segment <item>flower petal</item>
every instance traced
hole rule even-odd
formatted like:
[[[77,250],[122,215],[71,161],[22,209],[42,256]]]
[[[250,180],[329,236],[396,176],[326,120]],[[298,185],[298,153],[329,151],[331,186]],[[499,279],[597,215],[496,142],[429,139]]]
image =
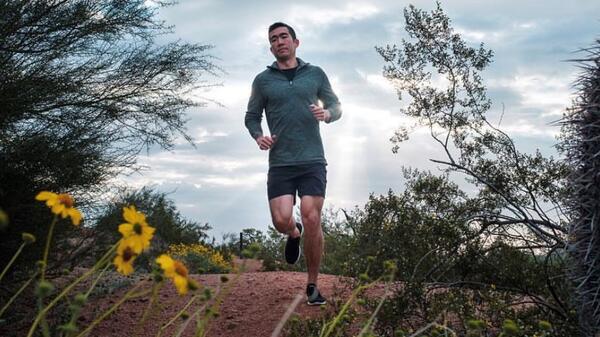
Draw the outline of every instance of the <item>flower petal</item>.
[[[163,254],[157,258],[156,261],[164,272],[167,277],[171,277],[175,274],[174,265],[174,260],[169,256],[165,254]]]
[[[123,237],[127,238],[133,235],[134,234],[133,225],[130,223],[124,223],[120,225],[119,226],[118,230],[123,236]]]
[[[60,215],[65,208],[65,206],[61,203],[57,203],[53,205],[51,210],[53,214]]]
[[[133,224],[134,223],[136,223],[136,216],[137,212],[135,206],[131,205],[131,206],[123,208],[123,217],[125,220],[126,221]]]
[[[53,198],[57,198],[57,194],[47,191],[42,191],[36,195],[35,199],[39,201],[41,201],[48,200]]]
[[[141,254],[145,247],[143,240],[138,236],[132,236],[128,238],[129,245],[135,254]]]
[[[144,232],[149,236],[150,236],[151,239],[156,229],[154,227],[146,226]]]
[[[68,211],[72,221],[73,225],[78,226],[79,226],[80,223],[82,218],[82,216],[78,209],[72,208],[70,208]]]
[[[181,277],[183,276],[176,275],[172,280],[177,290],[180,295],[185,295],[187,292],[189,288],[188,287],[188,282],[186,277]]]
[[[128,275],[132,273],[133,271],[133,260],[136,258],[131,258],[129,261],[125,262],[122,257],[121,255],[117,255],[113,260],[113,264],[117,267],[117,271],[123,274],[124,275]]]
[[[156,258],[156,262],[164,269],[168,268],[172,268],[172,267],[174,263],[173,259],[169,256],[165,254],[163,254]]]

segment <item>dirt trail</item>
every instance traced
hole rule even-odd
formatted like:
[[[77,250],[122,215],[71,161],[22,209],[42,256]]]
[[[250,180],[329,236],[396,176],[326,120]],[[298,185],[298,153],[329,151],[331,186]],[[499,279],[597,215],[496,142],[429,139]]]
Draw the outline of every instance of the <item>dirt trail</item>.
[[[218,317],[211,320],[207,337],[257,337],[270,336],[288,308],[298,294],[302,294],[302,300],[294,311],[303,317],[318,317],[324,314],[320,308],[306,305],[304,293],[307,274],[295,272],[259,272],[260,264],[249,260],[247,267],[248,272],[227,275],[231,284],[220,308]],[[94,328],[90,336],[126,336],[130,337],[139,336],[145,337],[156,336],[158,329],[172,318],[189,300],[190,296],[182,297],[178,296],[173,286],[169,283],[159,293],[161,307],[151,314],[143,326],[136,325],[149,302],[148,297],[130,300],[123,305],[111,316]],[[349,291],[340,291],[348,287],[341,277],[330,275],[319,275],[319,286],[323,293],[331,299],[347,295]],[[99,300],[92,309],[88,309],[80,320],[80,326],[87,326],[94,315],[93,309],[99,312],[113,304],[120,298],[121,292],[109,298]],[[227,289],[221,282],[221,275],[195,275],[192,277],[201,284],[214,289]],[[178,329],[167,328],[161,336],[175,336],[182,320],[173,325]],[[181,336],[192,336],[196,322],[191,322]],[[194,303],[187,312],[192,313],[201,307],[201,303]],[[144,280],[141,288],[146,289],[151,286],[150,281]]]

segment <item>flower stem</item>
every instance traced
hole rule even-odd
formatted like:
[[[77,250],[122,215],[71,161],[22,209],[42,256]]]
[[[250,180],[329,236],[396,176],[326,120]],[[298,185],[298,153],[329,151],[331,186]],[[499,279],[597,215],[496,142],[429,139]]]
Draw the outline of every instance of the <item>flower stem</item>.
[[[58,301],[62,298],[74,287],[93,273],[98,270],[101,265],[106,262],[107,258],[109,258],[116,248],[118,244],[118,242],[109,249],[109,250],[91,269],[78,278],[72,283],[68,286],[42,310],[39,312],[31,326],[29,331],[26,337],[30,337],[34,334],[35,329],[42,319],[51,308],[58,303]]]
[[[85,296],[87,298],[93,290],[105,272],[111,264],[106,261],[107,262],[106,264],[98,276],[94,281],[86,293]]]
[[[331,335],[334,331],[335,327],[341,322],[342,318],[349,308],[352,303],[361,291],[370,287],[380,279],[378,279],[368,284],[364,285],[359,285],[352,293],[350,297],[347,301],[342,307],[340,311],[336,317],[330,322],[324,325],[323,329],[319,337],[327,337]]]
[[[210,313],[205,315],[201,320],[199,315],[198,318],[196,330],[194,337],[204,337],[206,334],[208,325],[212,317],[212,314],[217,313],[223,300],[224,300],[237,282],[241,274],[238,272],[233,280],[229,282],[219,294],[215,296],[214,301],[210,307]]]
[[[29,280],[24,283],[21,287],[9,300],[0,311],[0,317],[2,317],[2,316],[5,311],[16,298],[24,291],[27,287],[37,276],[37,271]]]
[[[4,269],[0,275],[0,282],[4,276],[16,259],[20,254],[27,243],[25,242],[23,242],[11,259]]]
[[[163,281],[157,282],[154,283],[152,289],[152,295],[150,300],[140,320],[136,325],[135,330],[136,331],[135,336],[139,335],[138,331],[144,324],[149,315],[153,314],[156,308],[155,304],[157,303],[158,295],[161,288],[164,283],[164,279]]]
[[[41,268],[41,273],[40,280],[44,281],[45,277],[45,273],[48,261],[48,255],[52,237],[55,226],[58,220],[58,215],[54,215],[54,217],[49,229],[46,242]],[[38,314],[41,329],[44,337],[48,337],[50,336],[48,324],[46,320],[46,313],[48,312],[43,310],[44,306],[43,297],[38,298],[38,310],[41,315]]]
[[[200,312],[204,312],[206,308],[208,305],[208,303],[205,303],[193,314],[185,320],[183,324],[181,324],[177,333],[174,337],[181,337],[183,333],[186,329],[190,322],[198,317],[199,317]],[[157,337],[160,337],[160,335],[157,335]],[[162,331],[159,332],[162,333]]]
[[[168,322],[160,328],[156,336],[160,337],[166,328],[175,322],[187,309],[196,299],[200,297],[200,295],[194,295],[182,309]]]
[[[144,296],[152,290],[147,290],[136,294],[132,294],[142,285],[138,283],[134,288],[129,291],[116,303],[112,307],[97,318],[84,330],[79,334],[76,337],[84,336],[102,321],[116,310],[120,306],[126,301],[133,298]]]
[[[359,335],[359,337],[368,336],[368,333],[371,328],[374,321],[385,301],[388,297],[388,293],[390,285],[390,283],[387,283],[384,291],[384,295],[381,299],[376,308],[369,318],[367,322],[363,327]]]
[[[41,267],[41,280],[43,281],[45,277],[45,272],[47,263],[47,259],[49,251],[49,247],[51,242],[51,239],[53,234],[54,228],[58,220],[58,215],[55,215],[52,222],[50,226],[49,232],[47,236],[46,244],[44,252],[43,260],[43,263]]]
[[[42,335],[45,337],[50,337],[49,327],[45,317],[45,315],[43,315],[41,320],[40,327],[41,327]],[[42,310],[43,306],[43,298],[41,297],[39,297],[37,301],[38,309],[40,311]]]

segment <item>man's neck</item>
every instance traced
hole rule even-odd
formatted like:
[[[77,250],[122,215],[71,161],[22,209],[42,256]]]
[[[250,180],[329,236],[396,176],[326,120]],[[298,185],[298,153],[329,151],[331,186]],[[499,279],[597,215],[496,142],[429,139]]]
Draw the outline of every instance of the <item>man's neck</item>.
[[[291,58],[286,60],[276,60],[278,67],[281,70],[296,68],[298,66],[298,62],[296,57]]]

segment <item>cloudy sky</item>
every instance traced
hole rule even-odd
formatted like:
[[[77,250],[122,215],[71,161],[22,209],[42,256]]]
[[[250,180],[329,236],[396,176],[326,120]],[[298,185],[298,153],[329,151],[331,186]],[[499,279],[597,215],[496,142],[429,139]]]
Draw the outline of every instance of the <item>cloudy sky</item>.
[[[408,166],[436,170],[428,158],[442,158],[443,154],[424,132],[417,131],[394,155],[389,140],[396,128],[406,121],[399,111],[407,103],[399,100],[392,86],[381,76],[383,61],[373,47],[398,43],[405,37],[403,10],[410,3],[401,1],[301,1],[180,0],[178,5],[160,11],[161,18],[176,27],[172,39],[215,45],[212,53],[226,73],[210,81],[222,83],[221,87],[195,92],[196,96],[221,102],[188,111],[190,135],[196,139],[197,147],[181,142],[171,151],[152,150],[138,159],[148,169],[121,179],[133,187],[150,186],[168,193],[185,217],[200,222],[208,222],[213,228],[210,234],[218,240],[226,233],[250,227],[265,230],[270,223],[266,192],[267,153],[259,150],[245,129],[243,119],[253,77],[273,61],[267,41],[267,28],[272,22],[283,21],[295,27],[300,44],[296,55],[324,69],[341,101],[343,110],[342,119],[321,128],[328,162],[328,194],[325,207],[348,208],[364,205],[370,193],[383,194],[389,189],[402,190],[401,166]],[[520,147],[532,150],[538,147],[544,154],[552,154],[558,128],[551,125],[570,103],[573,82],[578,70],[574,64],[565,61],[578,56],[574,52],[589,45],[600,36],[600,2],[595,0],[563,1],[460,1],[442,1],[442,6],[455,28],[470,45],[476,46],[481,42],[495,53],[494,60],[483,74],[489,97],[494,101],[489,116],[498,116],[505,106],[502,128],[515,138]],[[413,1],[414,6],[428,10],[435,8],[434,1]]]

